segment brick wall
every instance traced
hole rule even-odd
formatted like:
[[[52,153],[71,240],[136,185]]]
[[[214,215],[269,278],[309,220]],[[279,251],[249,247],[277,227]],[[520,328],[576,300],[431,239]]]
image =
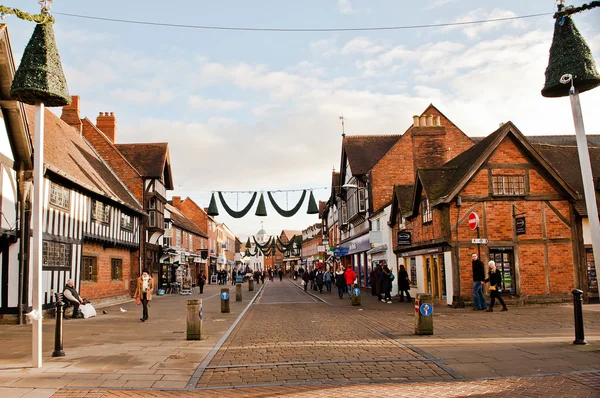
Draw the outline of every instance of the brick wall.
[[[83,243],[82,255],[87,256],[96,257],[98,270],[97,281],[93,282],[82,281],[80,292],[81,296],[93,300],[124,296],[130,294],[130,282],[131,278],[130,271],[130,264],[132,256],[132,252],[128,249],[122,248],[104,248],[102,244],[86,242]],[[122,280],[111,280],[111,258],[117,258],[122,260]]]

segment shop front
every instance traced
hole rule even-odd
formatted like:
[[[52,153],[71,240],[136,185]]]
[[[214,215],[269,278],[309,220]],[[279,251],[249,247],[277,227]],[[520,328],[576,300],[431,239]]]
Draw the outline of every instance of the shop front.
[[[360,287],[364,288],[368,287],[368,276],[369,272],[367,269],[367,251],[371,249],[370,244],[369,235],[368,233],[341,244],[340,247],[347,250],[347,252],[341,259],[342,265],[347,266],[351,266],[357,274],[357,281]]]
[[[367,257],[366,277],[367,287],[371,288],[370,283],[370,279],[371,271],[378,265],[388,265],[389,269],[397,275],[394,264],[388,264],[387,253],[388,248],[386,244],[383,244],[367,251],[368,259]],[[392,283],[392,290],[391,294],[394,295],[397,293],[397,283]]]

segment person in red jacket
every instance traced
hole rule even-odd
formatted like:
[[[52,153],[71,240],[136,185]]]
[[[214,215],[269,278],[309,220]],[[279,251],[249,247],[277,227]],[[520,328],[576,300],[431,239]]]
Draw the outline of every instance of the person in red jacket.
[[[349,298],[351,298],[352,292],[352,288],[355,280],[357,276],[356,272],[349,266],[348,266],[344,274],[346,282],[348,294],[349,294]]]

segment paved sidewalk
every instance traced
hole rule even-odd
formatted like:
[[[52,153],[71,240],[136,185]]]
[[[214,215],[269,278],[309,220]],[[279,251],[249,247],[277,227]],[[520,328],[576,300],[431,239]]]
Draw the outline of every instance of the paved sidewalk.
[[[140,322],[141,307],[132,302],[100,309],[96,318],[84,319],[68,319],[63,322],[65,357],[51,358],[54,347],[54,320],[45,320],[43,328],[43,368],[31,369],[31,327],[14,325],[0,327],[0,393],[0,397],[33,397],[50,396],[59,388],[184,388],[194,371],[263,285],[255,286],[255,291],[249,292],[246,283],[243,287],[243,302],[235,302],[235,286],[207,285],[203,294],[181,295],[154,296],[150,304],[148,321]],[[188,299],[203,299],[204,336],[202,341],[186,341],[186,305]],[[230,288],[231,314],[220,314],[220,291],[222,287]]]

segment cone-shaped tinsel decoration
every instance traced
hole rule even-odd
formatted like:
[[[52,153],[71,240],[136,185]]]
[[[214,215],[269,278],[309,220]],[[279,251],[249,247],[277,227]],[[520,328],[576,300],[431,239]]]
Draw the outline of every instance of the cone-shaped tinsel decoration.
[[[549,56],[549,62],[545,74],[546,78],[545,85],[541,92],[544,97],[560,97],[569,95],[570,84],[561,84],[560,79],[565,74],[571,74],[573,78],[573,85],[580,93],[594,88],[600,85],[600,76],[596,68],[590,49],[574,24],[569,15],[559,15],[556,20],[553,39]]]
[[[250,248],[251,246],[251,242],[249,236],[246,243],[246,248]]]
[[[22,102],[33,105],[40,102],[49,107],[65,106],[71,104],[71,100],[56,44],[52,23],[45,23],[36,25],[34,32],[23,54],[20,65],[15,74],[11,88],[11,97]]]
[[[258,216],[262,217],[266,217],[267,215],[266,207],[263,193],[262,192],[258,204],[255,215]]]
[[[251,254],[248,248],[247,248],[245,252],[245,255],[243,256],[247,257],[251,257]]]
[[[319,210],[314,197],[312,190],[311,190],[309,199],[309,203],[308,207],[307,214],[318,214],[319,212]]]
[[[207,213],[207,215],[212,216],[218,216],[219,214],[215,199],[214,192],[213,192],[211,196],[211,198]]]

